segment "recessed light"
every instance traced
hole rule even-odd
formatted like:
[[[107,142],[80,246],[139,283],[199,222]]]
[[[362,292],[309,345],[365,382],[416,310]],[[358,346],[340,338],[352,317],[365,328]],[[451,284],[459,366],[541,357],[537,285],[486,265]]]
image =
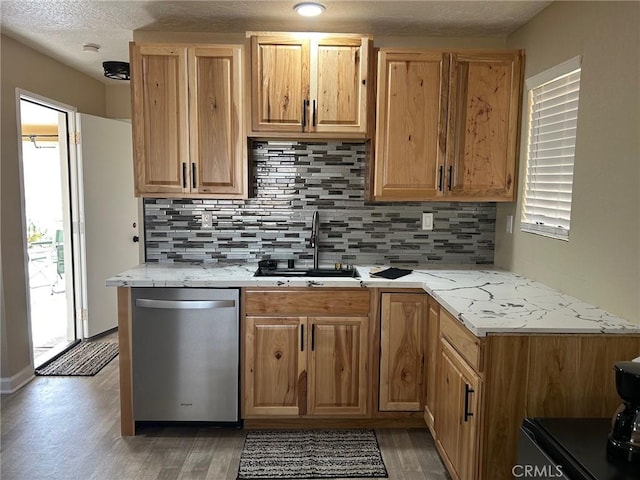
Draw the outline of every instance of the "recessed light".
[[[90,43],[88,44],[84,44],[83,47],[83,52],[94,53],[99,53],[100,45]]]
[[[324,12],[326,8],[324,5],[314,2],[302,2],[304,3],[299,3],[294,6],[294,9],[299,15],[308,17],[317,16]]]

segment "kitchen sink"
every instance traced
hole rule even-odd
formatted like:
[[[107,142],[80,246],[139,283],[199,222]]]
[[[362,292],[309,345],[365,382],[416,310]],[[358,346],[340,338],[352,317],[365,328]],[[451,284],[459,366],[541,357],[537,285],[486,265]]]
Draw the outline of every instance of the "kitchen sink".
[[[340,270],[329,268],[307,269],[272,268],[258,268],[254,275],[258,277],[319,277],[358,278],[359,275],[356,269],[344,270]]]

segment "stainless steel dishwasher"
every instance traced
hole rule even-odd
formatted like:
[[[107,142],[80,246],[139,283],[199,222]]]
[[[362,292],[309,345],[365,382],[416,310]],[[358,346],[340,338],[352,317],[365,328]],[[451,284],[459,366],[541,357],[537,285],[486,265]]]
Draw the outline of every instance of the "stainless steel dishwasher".
[[[239,422],[239,289],[178,288],[132,288],[132,353],[134,421],[174,421]]]

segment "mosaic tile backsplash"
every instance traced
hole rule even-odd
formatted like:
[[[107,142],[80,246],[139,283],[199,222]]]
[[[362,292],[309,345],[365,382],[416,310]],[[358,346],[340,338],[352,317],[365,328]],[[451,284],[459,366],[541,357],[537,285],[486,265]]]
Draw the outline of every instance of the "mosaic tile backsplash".
[[[375,203],[364,200],[366,144],[276,142],[253,142],[252,152],[253,196],[246,200],[144,199],[146,262],[170,263],[175,262],[230,263],[251,262],[264,258],[298,260],[297,266],[312,264],[313,252],[309,244],[313,211],[318,210],[320,219],[319,252],[320,264],[330,265],[334,262],[368,264],[493,264],[496,207],[493,203],[428,202]],[[421,231],[422,212],[433,212],[434,231]],[[213,229],[201,229],[201,216],[204,211],[213,213]]]

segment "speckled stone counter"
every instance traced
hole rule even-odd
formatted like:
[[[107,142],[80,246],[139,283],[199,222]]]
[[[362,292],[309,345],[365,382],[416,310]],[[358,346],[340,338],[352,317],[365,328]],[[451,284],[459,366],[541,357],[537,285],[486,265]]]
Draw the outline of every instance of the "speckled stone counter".
[[[126,287],[318,287],[421,288],[436,299],[442,306],[461,321],[470,331],[479,337],[494,333],[600,333],[615,334],[640,333],[640,324],[631,323],[594,306],[562,293],[545,285],[514,273],[491,269],[479,269],[466,266],[451,268],[414,268],[411,274],[394,280],[372,277],[371,273],[381,270],[386,266],[356,266],[361,278],[258,277],[253,277],[258,265],[246,264],[229,266],[205,265],[147,264],[130,269],[106,280],[107,286]]]

